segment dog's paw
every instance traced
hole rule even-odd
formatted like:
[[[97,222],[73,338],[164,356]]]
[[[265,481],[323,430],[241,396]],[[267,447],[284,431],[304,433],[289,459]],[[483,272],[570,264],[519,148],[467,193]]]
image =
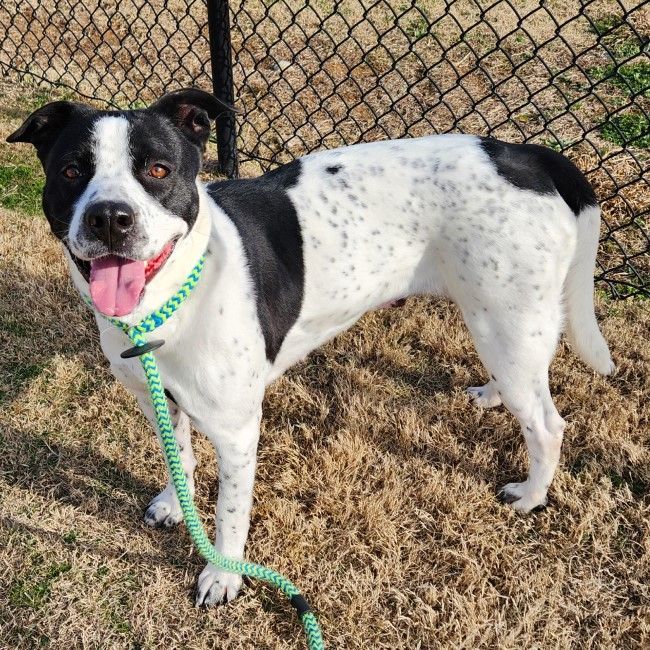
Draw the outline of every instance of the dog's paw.
[[[502,487],[498,493],[498,498],[504,503],[509,505],[518,512],[528,513],[536,509],[541,509],[548,504],[546,495],[534,494],[531,493],[527,482],[520,483],[510,483]]]
[[[197,607],[204,606],[227,603],[236,598],[242,585],[242,578],[240,575],[221,571],[208,564],[198,578],[196,590],[195,603]]]
[[[614,376],[616,373],[617,368],[613,361],[612,362],[611,357],[604,365],[603,372],[601,373],[607,376]]]
[[[166,488],[148,504],[144,517],[144,522],[149,526],[159,528],[169,528],[175,526],[183,520],[183,516],[180,505],[172,488]]]
[[[502,401],[498,393],[491,383],[489,383],[484,386],[478,387],[470,387],[465,390],[473,400],[475,405],[482,408],[489,408],[499,406],[502,402]]]

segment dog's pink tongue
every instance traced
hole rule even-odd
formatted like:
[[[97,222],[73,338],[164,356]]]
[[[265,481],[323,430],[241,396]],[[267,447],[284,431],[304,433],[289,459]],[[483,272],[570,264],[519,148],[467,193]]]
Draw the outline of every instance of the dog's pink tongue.
[[[127,259],[112,255],[91,260],[90,283],[90,293],[94,304],[100,312],[108,316],[123,316],[132,312],[139,300],[142,290],[145,285],[145,262]]]

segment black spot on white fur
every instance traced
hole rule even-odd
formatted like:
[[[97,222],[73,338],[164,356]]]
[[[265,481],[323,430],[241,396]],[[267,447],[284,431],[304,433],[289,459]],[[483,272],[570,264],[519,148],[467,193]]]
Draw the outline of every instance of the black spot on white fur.
[[[565,157],[549,148],[532,144],[509,144],[490,138],[480,138],[481,149],[490,157],[500,176],[516,187],[542,194],[553,194],[557,191],[576,216],[586,207],[597,205],[596,197],[592,188],[580,170]]]
[[[295,161],[278,168],[258,178],[216,182],[207,186],[210,196],[229,216],[239,231],[246,255],[251,276],[255,286],[258,317],[265,341],[266,355],[270,362],[274,361],[287,333],[298,318],[302,304],[304,284],[303,249],[302,236],[295,207],[286,191],[296,184],[300,176],[301,162]]]

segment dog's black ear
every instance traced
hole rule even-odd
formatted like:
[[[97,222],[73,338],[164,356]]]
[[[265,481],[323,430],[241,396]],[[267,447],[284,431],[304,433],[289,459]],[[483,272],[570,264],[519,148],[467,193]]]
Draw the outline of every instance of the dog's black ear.
[[[84,105],[66,101],[56,101],[48,104],[34,111],[17,130],[6,138],[8,143],[23,142],[31,143],[38,149],[49,143],[58,135],[58,131],[68,122],[76,111],[83,109]]]
[[[165,95],[149,107],[150,110],[163,114],[167,117],[188,137],[195,143],[204,148],[210,133],[210,120],[216,120],[226,112],[238,112],[235,108],[222,101],[212,94],[196,88],[188,88],[169,93]]]

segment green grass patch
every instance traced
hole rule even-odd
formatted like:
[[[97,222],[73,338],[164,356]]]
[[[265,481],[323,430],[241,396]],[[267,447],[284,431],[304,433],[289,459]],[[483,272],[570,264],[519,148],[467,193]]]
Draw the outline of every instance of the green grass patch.
[[[551,137],[542,138],[539,143],[560,153],[568,149],[575,144],[576,144],[575,140],[569,140],[558,138],[555,136],[549,136]]]
[[[650,292],[641,288],[641,285],[647,286],[650,279],[641,280],[638,286],[636,285],[632,285],[617,283],[615,287],[618,294],[621,298],[632,297],[629,299],[632,299],[644,302],[650,299]],[[630,270],[630,275],[633,273]]]
[[[20,390],[25,383],[39,376],[44,369],[44,366],[39,364],[24,364],[13,363],[5,365],[2,369],[2,375],[0,375],[0,405],[11,395]]]
[[[117,632],[123,634],[127,634],[131,632],[132,628],[130,623],[126,617],[114,612],[109,615],[109,619],[111,627]]]
[[[598,35],[600,43],[608,50],[608,56],[616,61],[623,61],[640,54],[643,50],[643,43],[634,31],[622,16],[610,14],[597,18],[591,18],[592,24],[589,31]]]
[[[25,90],[20,96],[18,100],[18,104],[21,109],[31,112],[50,102],[69,100],[71,101],[78,100],[78,96],[70,89],[61,86],[57,86],[36,80],[33,84],[24,80],[22,85]]]
[[[119,634],[125,635],[132,633],[132,626],[130,620],[130,615],[133,609],[133,594],[139,590],[138,579],[131,573],[117,577],[112,582],[113,586],[120,588],[115,590],[116,597],[105,603],[104,618],[111,628]]]
[[[641,279],[638,285],[632,285],[615,282],[614,286],[617,293],[617,297],[613,297],[611,288],[603,281],[598,281],[596,285],[596,292],[604,302],[608,316],[623,316],[625,312],[625,303],[630,304],[635,302],[644,305],[650,298],[650,291],[640,288],[643,286],[649,286],[650,280],[650,276],[646,274],[641,273]],[[633,271],[629,270],[629,275],[633,277]],[[618,298],[625,298],[625,301]]]
[[[38,364],[23,365],[15,364],[10,369],[12,380],[22,383],[38,377],[43,370],[43,366]]]
[[[106,566],[106,565],[102,565],[97,568],[96,572],[96,576],[99,578],[103,578],[109,575],[110,571],[109,567]]]
[[[424,17],[421,16],[411,19],[405,27],[404,30],[411,42],[419,40],[429,34],[430,26],[427,20]]]
[[[25,337],[30,335],[32,331],[32,327],[22,321],[14,314],[0,314],[0,330],[18,337]]]
[[[610,119],[601,127],[600,131],[603,138],[621,146],[632,146],[642,148],[650,148],[650,120],[644,115],[640,113],[628,113],[608,118]]]
[[[62,536],[63,541],[67,544],[71,544],[70,545],[74,544],[77,540],[77,532],[74,530],[70,530]]]
[[[629,470],[621,474],[611,470],[609,473],[609,478],[614,488],[619,489],[627,486],[635,497],[639,497],[647,493],[647,485],[640,477],[633,475]]]
[[[37,648],[46,648],[51,647],[51,641],[48,636],[38,631],[38,629],[32,629],[25,627],[19,627],[18,632],[22,639],[25,647],[32,649]]]
[[[640,40],[633,36],[628,37],[622,36],[616,36],[607,43],[607,44],[617,60],[625,60],[638,55],[642,53],[643,49],[643,45]]]
[[[20,103],[21,107],[31,112],[53,101],[72,100],[74,96],[72,92],[59,89],[40,87],[36,87],[33,93],[28,93],[22,96]]]
[[[41,198],[44,184],[42,169],[35,164],[20,163],[12,161],[5,161],[0,166],[0,203],[4,208],[22,211],[31,215],[36,215],[42,212]]]
[[[605,80],[615,85],[623,90],[627,95],[641,95],[646,97],[650,97],[650,63],[643,61],[620,66],[617,70],[615,65],[601,66],[595,67],[588,70],[589,77],[596,81],[601,81]]]
[[[607,14],[597,18],[592,18],[591,21],[590,31],[598,35],[603,35],[623,25],[624,21],[623,17],[615,14]]]
[[[431,28],[426,16],[424,13],[424,9],[417,6],[421,3],[403,3],[397,6],[397,11],[400,12],[398,16],[400,27],[409,38],[409,41],[412,43],[419,40],[429,34]]]
[[[53,586],[58,577],[70,571],[72,567],[68,562],[49,565],[44,575],[39,575],[35,572],[29,575],[26,575],[14,581],[9,593],[9,601],[11,605],[18,607],[28,607],[34,609],[38,609],[46,602],[50,595]]]

